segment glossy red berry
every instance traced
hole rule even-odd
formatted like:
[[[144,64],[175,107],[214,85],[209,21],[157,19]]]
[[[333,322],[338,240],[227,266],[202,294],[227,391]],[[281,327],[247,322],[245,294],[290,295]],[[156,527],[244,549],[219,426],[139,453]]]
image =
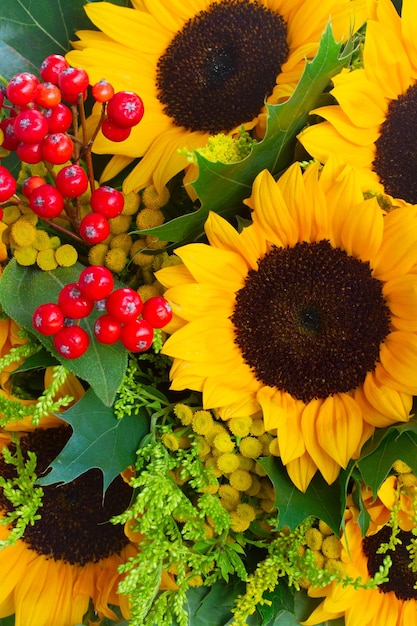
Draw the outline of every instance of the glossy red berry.
[[[41,143],[30,143],[20,142],[17,147],[16,152],[17,156],[22,162],[30,164],[36,164],[41,162],[43,158],[41,150]]]
[[[13,196],[16,191],[17,186],[16,181],[12,175],[6,167],[0,165],[0,202],[4,202],[8,200]]]
[[[13,76],[6,87],[6,96],[11,103],[17,106],[25,105],[32,101],[36,87],[40,80],[34,75],[28,72],[22,72]]]
[[[107,297],[113,291],[114,285],[114,278],[112,272],[106,267],[97,265],[93,265],[87,267],[81,271],[78,281],[79,288],[83,295],[95,301],[99,301]]]
[[[22,185],[22,192],[25,197],[29,198],[32,192],[39,187],[46,184],[46,180],[40,176],[35,175],[29,177],[25,179]]]
[[[97,319],[94,325],[94,334],[96,338],[100,343],[107,344],[112,344],[118,341],[120,337],[122,326],[120,322],[116,320],[108,314],[104,314]]]
[[[72,113],[69,107],[64,104],[61,101],[58,105],[52,108],[49,108],[44,111],[44,116],[48,123],[48,129],[49,133],[56,133],[65,132],[69,129],[71,125],[73,120]]]
[[[61,55],[57,54],[53,54],[46,57],[42,62],[40,68],[40,73],[42,80],[46,82],[50,82],[56,85],[58,84],[58,78],[61,72],[70,66],[66,59]]]
[[[89,345],[89,337],[86,331],[81,327],[77,325],[72,325],[70,326],[65,326],[55,334],[53,342],[56,350],[63,357],[69,359],[73,359],[81,357],[87,350]]]
[[[170,322],[172,318],[172,309],[168,301],[164,297],[158,296],[149,298],[144,304],[142,311],[142,317],[150,323],[153,328],[162,328]]]
[[[137,291],[128,287],[125,287],[114,290],[107,298],[106,305],[107,312],[115,319],[123,323],[125,323],[133,320],[139,316],[142,310],[143,302]]]
[[[86,215],[81,221],[79,228],[79,233],[84,240],[90,244],[95,244],[103,242],[110,234],[110,225],[107,219],[103,216],[97,213],[92,213]]]
[[[56,106],[60,103],[61,99],[61,93],[59,89],[56,85],[51,82],[44,82],[38,84],[35,89],[33,100],[36,105],[46,108],[52,108]]]
[[[56,165],[63,164],[70,160],[73,153],[73,144],[71,139],[65,133],[59,132],[61,133],[53,133],[44,138],[41,143],[42,155],[45,160],[52,164]]]
[[[50,184],[46,184],[38,187],[32,192],[29,198],[29,204],[34,213],[43,218],[49,219],[57,217],[63,209],[64,205],[64,200],[62,195],[56,187]]]
[[[120,338],[125,348],[132,352],[143,352],[147,350],[151,347],[153,341],[154,333],[152,326],[145,319],[136,319],[130,322],[129,322],[122,326]]]
[[[44,138],[48,131],[48,123],[43,114],[39,111],[35,109],[27,109],[18,114],[14,120],[14,132],[19,141],[27,143],[39,143]]]
[[[118,216],[122,212],[124,205],[124,197],[121,192],[109,186],[102,186],[92,192],[90,200],[90,204],[93,212],[98,213],[107,218],[113,218]]]
[[[72,164],[64,167],[59,171],[56,177],[55,184],[64,197],[74,198],[83,194],[88,189],[88,176],[82,167],[76,164]]]
[[[92,311],[94,307],[94,301],[83,295],[77,283],[69,283],[60,290],[58,297],[58,304],[65,317],[73,319],[81,319],[87,317]]]
[[[104,103],[108,101],[113,97],[114,93],[114,89],[112,85],[106,80],[103,79],[93,85],[92,90],[92,96],[97,102]]]
[[[16,150],[19,143],[19,141],[14,132],[14,118],[4,118],[0,123],[0,128],[3,132],[4,137],[1,146],[7,150],[12,151]]]
[[[101,128],[102,134],[109,140],[115,142],[120,142],[126,140],[130,136],[131,132],[131,127],[123,128],[111,122],[107,118],[103,120]]]
[[[32,324],[35,330],[44,335],[52,335],[58,332],[64,325],[64,316],[59,306],[54,303],[45,303],[36,308],[32,317]]]
[[[62,70],[58,77],[58,85],[62,92],[69,96],[76,96],[86,90],[89,84],[89,78],[87,72],[81,68],[69,67]]]
[[[138,95],[133,92],[127,91],[121,91],[114,94],[107,104],[107,116],[110,122],[123,128],[130,128],[138,124],[144,115],[144,107],[142,99]]]

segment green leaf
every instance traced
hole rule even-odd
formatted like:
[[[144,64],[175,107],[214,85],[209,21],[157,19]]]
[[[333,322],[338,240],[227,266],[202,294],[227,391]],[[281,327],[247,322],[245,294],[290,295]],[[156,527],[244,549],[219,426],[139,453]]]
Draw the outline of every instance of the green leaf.
[[[31,2],[24,0],[13,0],[0,2],[0,73],[9,80],[16,72],[27,71],[38,74],[40,65],[44,58],[50,54],[65,54],[71,47],[69,42],[75,38],[74,34],[76,30],[94,28],[84,10],[85,0],[38,0]],[[130,2],[126,0],[112,0],[112,3],[130,7]]]
[[[339,532],[342,516],[340,508],[340,499],[339,486],[337,482],[329,486],[320,474],[316,474],[305,493],[298,490],[291,481],[284,466],[277,457],[265,457],[258,460],[267,473],[274,487],[276,496],[275,505],[278,510],[279,527],[288,526],[291,530],[295,528],[308,517],[314,516],[326,522],[335,533]]]
[[[128,415],[120,419],[116,418],[111,408],[104,405],[90,388],[82,398],[68,410],[59,414],[61,418],[72,426],[73,432],[65,447],[49,466],[50,472],[37,481],[42,485],[49,485],[59,483],[69,483],[85,472],[92,468],[99,468],[103,474],[103,486],[104,492],[117,475],[136,460],[136,452],[142,439],[149,431],[149,423],[146,413],[135,415]]]
[[[86,318],[80,321],[80,325],[86,330],[90,337],[90,347],[84,355],[77,359],[71,360],[62,358],[53,347],[53,338],[37,333],[32,326],[32,315],[37,306],[46,302],[56,302],[61,288],[68,283],[77,282],[80,272],[85,267],[78,263],[68,268],[58,268],[52,271],[46,272],[33,267],[21,267],[13,259],[4,270],[0,284],[0,302],[7,315],[12,318],[29,331],[33,332],[42,344],[60,362],[77,376],[89,383],[104,404],[111,406],[122,381],[127,367],[127,351],[121,344],[105,345],[101,344],[94,339],[93,326],[100,313],[95,310]]]
[[[368,454],[365,446],[365,455],[357,463],[358,468],[366,485],[370,487],[375,495],[388,475],[395,461],[401,460],[408,464],[414,473],[417,473],[417,422],[413,420],[408,423],[394,426],[386,429],[384,435],[380,440],[377,447],[373,449],[374,441],[370,441],[369,446],[372,452]],[[376,437],[380,438],[379,432]]]
[[[227,218],[235,215],[242,207],[242,201],[250,196],[253,180],[260,171],[267,169],[276,176],[292,163],[297,135],[306,123],[310,112],[316,105],[323,91],[328,85],[332,77],[340,71],[351,55],[351,50],[346,54],[341,52],[341,45],[335,42],[331,27],[329,23],[322,36],[316,57],[306,65],[302,76],[292,96],[284,103],[273,105],[267,104],[268,116],[266,135],[262,141],[254,145],[250,154],[244,159],[235,163],[225,163],[209,161],[196,151],[195,153],[199,169],[199,176],[192,184],[200,199],[202,206],[194,213],[183,215],[155,228],[141,232],[158,236],[162,240],[183,243],[199,237],[203,232],[203,226],[210,210]]]
[[[232,615],[230,611],[238,595],[244,593],[245,589],[245,583],[241,581],[235,582],[231,584],[227,584],[223,581],[217,581],[209,588],[203,587],[187,590],[187,603],[185,607],[187,611],[190,626],[224,626],[232,621]]]

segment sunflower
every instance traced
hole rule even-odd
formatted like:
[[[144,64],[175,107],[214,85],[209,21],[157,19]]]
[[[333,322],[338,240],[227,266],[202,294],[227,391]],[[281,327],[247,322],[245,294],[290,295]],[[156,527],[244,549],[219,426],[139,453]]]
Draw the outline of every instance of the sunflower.
[[[372,492],[368,489],[363,491],[363,499],[371,520],[366,536],[362,537],[358,521],[359,511],[353,506],[349,510],[342,538],[342,553],[341,558],[344,568],[344,574],[354,580],[361,579],[361,587],[357,588],[351,585],[345,586],[336,582],[324,588],[310,587],[308,592],[311,597],[326,597],[302,625],[311,626],[344,616],[346,626],[417,626],[417,576],[415,559],[413,555],[415,537],[412,532],[415,521],[416,487],[399,488],[397,476],[390,476],[383,484],[375,501]],[[387,555],[391,558],[392,563],[388,573],[388,581],[380,584],[375,588],[363,588],[364,584],[377,573]],[[400,508],[394,513],[399,526],[395,539],[396,543],[392,542],[393,528],[390,519],[398,502]],[[383,545],[395,543],[387,550]]]
[[[280,455],[294,483],[304,491],[318,468],[329,484],[377,428],[409,419],[412,395],[417,391],[415,373],[417,365],[417,207],[398,208],[384,214],[375,198],[364,199],[354,171],[330,159],[321,172],[317,162],[309,166],[303,175],[297,162],[276,182],[267,170],[256,176],[248,205],[253,211],[253,223],[239,233],[219,215],[210,213],[205,228],[210,245],[195,242],[175,250],[184,263],[157,272],[175,314],[163,352],[173,358],[170,383],[174,390],[192,389],[203,393],[204,408],[218,408],[223,419],[262,412],[266,429],[278,435]]]
[[[330,15],[336,40],[346,41],[352,32],[361,26],[367,17],[365,0],[132,0],[133,9],[116,6],[108,2],[89,3],[85,7],[88,17],[102,32],[80,31],[67,58],[72,65],[83,67],[89,73],[92,84],[105,77],[118,90],[137,91],[144,101],[145,115],[128,139],[118,144],[109,142],[100,133],[93,146],[96,152],[116,155],[104,172],[103,178],[110,178],[137,157],[144,157],[126,179],[124,185],[125,191],[142,189],[153,182],[160,192],[167,181],[188,165],[187,157],[178,150],[204,147],[210,134],[233,131],[244,125],[247,130],[258,125],[258,134],[262,135],[265,123],[264,101],[275,102],[290,95],[301,75],[306,59],[313,57]],[[98,120],[98,114],[90,122],[93,127]]]
[[[306,128],[299,136],[300,142],[313,157],[325,162],[331,153],[337,154],[339,159],[358,168],[363,189],[386,194],[413,204],[417,204],[417,179],[415,175],[416,148],[415,129],[417,121],[417,6],[413,0],[404,0],[402,4],[402,17],[398,15],[391,0],[379,0],[373,3],[373,16],[367,23],[363,68],[349,72],[345,71],[335,77],[332,93],[338,104],[323,107],[312,111],[327,121]]]

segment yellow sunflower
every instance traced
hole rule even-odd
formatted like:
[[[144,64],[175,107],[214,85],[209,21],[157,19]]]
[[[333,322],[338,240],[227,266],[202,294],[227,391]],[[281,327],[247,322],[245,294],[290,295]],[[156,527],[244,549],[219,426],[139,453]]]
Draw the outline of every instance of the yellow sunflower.
[[[355,588],[351,585],[345,587],[335,582],[324,588],[309,588],[308,594],[313,597],[326,597],[302,625],[311,626],[344,616],[346,626],[417,626],[417,580],[416,563],[408,549],[415,537],[412,532],[415,518],[416,492],[415,486],[398,489],[398,477],[390,476],[383,484],[375,501],[372,493],[369,489],[363,492],[365,504],[372,521],[365,537],[361,536],[360,526],[357,521],[359,511],[353,507],[349,511],[342,538],[342,559],[345,575],[354,580],[360,578],[362,585],[377,573],[386,556],[390,556],[392,563],[388,575],[388,581],[379,585],[376,589]],[[389,543],[394,530],[388,523],[392,511],[399,499],[400,509],[395,514],[399,522],[398,543],[391,549],[378,552],[382,544]]]
[[[331,158],[321,171],[318,163],[309,166],[303,176],[296,163],[276,182],[267,170],[258,174],[248,204],[253,211],[253,223],[240,233],[217,214],[210,214],[205,227],[210,245],[195,242],[175,250],[184,263],[158,271],[157,278],[167,289],[165,295],[176,313],[162,352],[172,357],[171,382],[173,390],[192,389],[203,393],[204,408],[218,408],[223,419],[262,412],[266,429],[278,434],[280,454],[293,482],[304,491],[318,468],[330,484],[376,428],[409,419],[412,395],[417,392],[417,207],[397,208],[384,215],[375,198],[365,200],[353,169],[340,166]]]
[[[187,158],[178,151],[204,146],[210,134],[232,131],[244,125],[247,129],[258,126],[258,134],[262,135],[265,123],[264,101],[275,102],[290,95],[299,79],[306,61],[315,55],[322,32],[331,17],[336,40],[346,40],[367,18],[366,0],[132,0],[133,9],[120,7],[107,2],[92,2],[84,7],[90,19],[102,32],[79,31],[74,50],[67,55],[68,61],[87,70],[92,84],[105,77],[118,90],[137,91],[144,101],[145,116],[125,142],[111,143],[100,134],[93,145],[96,152],[115,155],[103,176],[110,178],[137,157],[144,157],[125,180],[124,191],[141,189],[152,183],[160,192],[168,180],[187,166]],[[92,126],[98,120],[93,115]]]
[[[417,179],[415,175],[415,129],[417,121],[417,6],[414,0],[404,0],[402,4],[402,17],[398,15],[391,0],[380,0],[372,3],[372,18],[367,21],[363,69],[343,72],[333,79],[335,87],[331,92],[339,104],[322,107],[313,111],[327,121],[309,127],[299,135],[299,140],[313,157],[325,162],[331,153],[337,154],[339,159],[358,168],[363,189],[385,193],[413,204],[417,204]]]

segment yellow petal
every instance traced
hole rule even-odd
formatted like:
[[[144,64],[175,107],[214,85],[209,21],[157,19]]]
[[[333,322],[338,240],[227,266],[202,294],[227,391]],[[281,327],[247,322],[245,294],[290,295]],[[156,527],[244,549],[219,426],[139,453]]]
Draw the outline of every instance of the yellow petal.
[[[414,394],[417,394],[417,381],[416,377],[417,361],[417,337],[413,334],[400,331],[395,331],[387,336],[381,347],[380,354],[380,361],[382,366],[388,373],[398,384],[396,388],[400,391],[406,391],[410,388],[414,388]]]
[[[362,416],[361,411],[355,400],[346,394],[337,394],[334,396],[326,398],[320,408],[316,421],[317,441],[321,446],[336,462],[340,466],[345,468],[348,462],[352,457],[357,448],[362,436]]]

